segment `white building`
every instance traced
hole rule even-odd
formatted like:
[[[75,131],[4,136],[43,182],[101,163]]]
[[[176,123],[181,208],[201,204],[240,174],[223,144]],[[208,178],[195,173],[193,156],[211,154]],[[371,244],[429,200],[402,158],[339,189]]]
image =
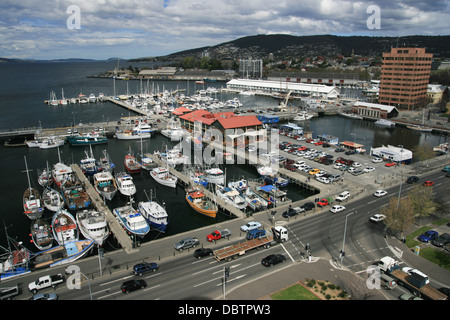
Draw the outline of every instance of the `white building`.
[[[277,93],[281,92],[286,93],[292,91],[293,94],[302,95],[310,95],[319,96],[323,98],[334,99],[340,95],[340,90],[334,86],[321,85],[302,83],[285,82],[265,80],[237,79],[233,79],[226,83],[228,89],[260,91],[271,93]]]
[[[397,147],[389,145],[388,146],[384,146],[376,148],[371,148],[370,155],[375,156],[388,160],[399,163],[403,163],[407,164],[412,162],[413,153],[409,150],[402,147]]]

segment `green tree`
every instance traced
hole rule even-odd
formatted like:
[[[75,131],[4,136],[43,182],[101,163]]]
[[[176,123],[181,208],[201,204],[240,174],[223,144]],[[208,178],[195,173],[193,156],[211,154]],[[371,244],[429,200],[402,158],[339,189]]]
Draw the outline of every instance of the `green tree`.
[[[400,233],[402,239],[404,236],[404,232],[413,225],[414,221],[414,212],[409,198],[400,199],[400,202],[397,197],[392,197],[389,202],[389,204],[381,209],[380,213],[386,215],[385,223],[388,228],[395,231]]]
[[[408,193],[408,197],[410,200],[414,213],[418,216],[419,220],[419,224],[420,226],[420,221],[422,217],[428,216],[436,211],[437,206],[434,200],[433,191],[433,187],[427,187],[420,185],[415,185]]]

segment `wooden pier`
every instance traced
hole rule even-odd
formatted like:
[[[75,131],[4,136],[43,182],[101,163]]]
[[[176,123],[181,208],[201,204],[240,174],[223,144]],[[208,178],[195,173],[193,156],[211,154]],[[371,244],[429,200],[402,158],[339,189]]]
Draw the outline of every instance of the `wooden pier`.
[[[132,253],[137,251],[138,249],[133,248],[133,244],[131,239],[124,229],[122,227],[108,207],[105,204],[100,196],[89,181],[85,176],[82,171],[80,167],[76,164],[72,164],[71,167],[73,171],[78,176],[97,210],[104,213],[109,227],[114,236],[120,244],[126,253]]]

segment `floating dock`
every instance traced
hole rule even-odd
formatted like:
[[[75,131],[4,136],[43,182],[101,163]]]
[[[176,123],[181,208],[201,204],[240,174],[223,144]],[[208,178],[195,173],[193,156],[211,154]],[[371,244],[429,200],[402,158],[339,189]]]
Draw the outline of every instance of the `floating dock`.
[[[108,207],[105,204],[100,196],[89,181],[85,176],[82,171],[80,167],[76,164],[72,164],[71,167],[81,181],[84,187],[92,201],[97,210],[104,213],[109,227],[114,236],[127,254],[137,252],[138,249],[133,248],[133,243],[130,237],[127,233],[122,227]]]

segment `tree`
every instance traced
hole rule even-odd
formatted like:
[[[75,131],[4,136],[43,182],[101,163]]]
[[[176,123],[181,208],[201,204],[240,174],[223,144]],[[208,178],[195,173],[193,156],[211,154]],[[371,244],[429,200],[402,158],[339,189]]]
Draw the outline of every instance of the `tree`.
[[[413,225],[414,221],[414,212],[409,198],[400,199],[400,202],[397,197],[392,197],[388,205],[384,207],[379,211],[386,216],[385,223],[387,227],[395,231],[400,232],[401,236],[401,239],[403,239],[405,231]]]
[[[420,145],[419,145],[413,149],[414,154],[414,158],[418,160],[418,161],[422,161],[433,158],[434,156],[434,152],[432,147],[427,143],[424,144]]]
[[[434,200],[433,191],[433,187],[427,187],[420,185],[415,185],[408,193],[408,199],[409,197],[414,212],[419,218],[419,226],[421,217],[428,216],[436,211],[437,206]]]

